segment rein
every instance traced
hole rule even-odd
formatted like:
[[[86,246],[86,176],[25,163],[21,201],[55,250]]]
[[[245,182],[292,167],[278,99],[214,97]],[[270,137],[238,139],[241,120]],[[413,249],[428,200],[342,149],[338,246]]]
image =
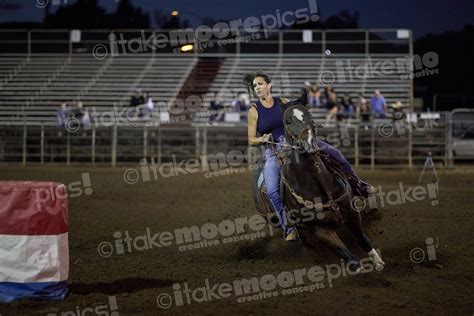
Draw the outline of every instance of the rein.
[[[339,211],[339,206],[337,203],[341,201],[348,194],[347,190],[337,198],[329,200],[327,203],[315,203],[315,202],[304,199],[302,196],[298,195],[288,182],[286,178],[282,176],[282,181],[287,188],[297,201],[299,203],[305,206],[306,208],[311,209],[321,210],[325,208],[329,208],[335,211]]]
[[[328,198],[329,199],[327,203],[318,203],[304,199],[303,197],[296,193],[296,192],[289,183],[287,179],[281,174],[282,182],[288,189],[291,194],[296,200],[300,204],[309,209],[314,209],[318,210],[327,209],[331,209],[336,212],[337,212],[340,217],[339,211],[340,207],[337,203],[344,199],[348,194],[346,190],[338,197],[334,199],[329,189],[326,189],[323,184],[323,188]],[[276,145],[277,145],[299,151],[302,149],[297,146],[291,145],[287,143],[280,143],[272,141],[267,142]],[[319,162],[314,162],[314,165],[319,174],[322,172]],[[272,149],[276,155],[276,152],[273,145]],[[319,151],[315,155],[322,155]]]
[[[267,141],[267,143],[275,145],[278,145],[289,148],[296,150],[300,150],[300,148],[296,146],[291,145],[285,142],[286,143],[280,143],[272,141]]]

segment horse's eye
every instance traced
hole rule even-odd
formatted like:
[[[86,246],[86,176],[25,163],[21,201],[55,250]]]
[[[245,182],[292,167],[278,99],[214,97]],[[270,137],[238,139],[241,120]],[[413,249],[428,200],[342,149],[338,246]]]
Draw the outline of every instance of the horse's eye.
[[[287,120],[284,122],[288,125],[292,124],[291,123],[291,120]]]

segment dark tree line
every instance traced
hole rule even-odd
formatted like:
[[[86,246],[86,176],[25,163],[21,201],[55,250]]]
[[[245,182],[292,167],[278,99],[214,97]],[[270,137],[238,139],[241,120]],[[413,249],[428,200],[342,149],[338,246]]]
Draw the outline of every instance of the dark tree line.
[[[439,62],[438,67],[438,74],[415,78],[415,84],[419,91],[418,96],[423,97],[426,105],[432,105],[432,95],[435,93],[457,95],[459,98],[454,97],[442,104],[438,104],[437,109],[448,109],[456,107],[474,107],[474,104],[464,103],[464,100],[472,100],[474,95],[474,77],[471,72],[474,68],[474,47],[471,42],[474,38],[474,25],[466,25],[461,31],[450,31],[437,35],[429,34],[420,38],[415,41],[414,46],[415,53],[421,56],[428,52],[435,52],[438,56]]]

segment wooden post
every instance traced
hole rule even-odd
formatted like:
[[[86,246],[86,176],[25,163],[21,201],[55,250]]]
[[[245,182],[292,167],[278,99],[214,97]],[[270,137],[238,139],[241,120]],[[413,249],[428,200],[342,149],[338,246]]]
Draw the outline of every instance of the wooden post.
[[[374,170],[375,160],[375,125],[373,122],[372,126],[371,141],[371,170]]]
[[[148,140],[147,142],[148,134],[147,127],[148,126],[144,125],[143,134],[143,158],[146,158],[147,156],[148,147],[147,149]]]
[[[411,170],[413,167],[413,163],[412,158],[413,160],[412,153],[412,149],[413,145],[412,141],[412,130],[411,126],[408,130],[409,134],[408,147],[408,159],[409,169]]]
[[[40,145],[40,163],[43,164],[44,164],[44,131],[44,125],[42,122],[41,127]]]
[[[365,57],[368,58],[369,56],[369,48],[370,50],[369,46],[370,40],[369,31],[367,30],[365,30]]]
[[[240,40],[237,40],[236,43],[236,56],[240,56],[241,48]],[[240,33],[237,29],[237,38],[240,38]]]
[[[93,165],[95,165],[96,151],[96,133],[95,126],[96,125],[92,124],[92,142],[91,147],[92,145],[91,152],[91,161]]]
[[[322,30],[321,36],[322,44],[322,48],[321,55],[322,53],[324,57],[325,56],[326,44],[326,31]]]
[[[355,167],[358,168],[359,166],[359,143],[358,145],[359,139],[359,127],[358,124],[355,128],[354,137],[354,151]]]
[[[201,151],[200,140],[200,131],[199,126],[195,126],[195,155],[197,159],[199,159]]]
[[[199,158],[201,162],[202,171],[203,170],[209,170],[208,162],[207,141],[207,128],[206,125],[203,129],[202,138],[203,136],[201,151],[201,157],[200,156]],[[201,159],[202,156],[205,159]]]
[[[280,61],[283,55],[283,45],[284,41],[283,32],[282,30],[279,30],[279,59]]]
[[[114,167],[116,166],[117,144],[117,124],[115,123],[112,129],[112,143],[111,162],[111,166]]]
[[[66,157],[66,162],[67,166],[70,166],[70,134],[71,133],[67,132],[67,140]]]
[[[29,63],[30,60],[31,52],[31,30],[29,30],[27,34],[28,40],[27,38],[28,42],[28,46],[27,51],[28,49],[28,53],[27,57]]]
[[[414,80],[412,75],[414,74],[414,70],[413,55],[414,51],[413,42],[413,35],[411,29],[409,32],[409,46],[410,66],[409,72],[410,78],[409,76],[410,84],[410,109],[411,113],[414,113]]]
[[[24,121],[23,136],[22,153],[22,165],[25,166],[26,164],[27,146],[27,127]]]
[[[157,144],[157,163],[160,165],[162,161],[162,147],[161,149],[162,143],[161,126],[159,126],[157,132],[157,139],[158,137]]]

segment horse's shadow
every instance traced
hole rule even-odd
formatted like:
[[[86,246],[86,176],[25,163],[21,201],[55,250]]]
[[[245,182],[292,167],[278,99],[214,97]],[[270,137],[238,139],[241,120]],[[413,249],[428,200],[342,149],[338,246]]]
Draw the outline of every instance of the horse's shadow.
[[[274,241],[275,237],[280,237],[279,230],[277,236],[268,237],[257,240],[242,243],[237,247],[236,256],[236,260],[258,260],[267,259],[270,257],[280,258],[281,257],[298,256],[309,255],[311,254],[304,243],[294,242],[289,243],[284,241]]]
[[[70,293],[80,295],[85,295],[93,293],[100,293],[110,295],[125,293],[130,293],[141,290],[147,289],[167,287],[180,281],[176,280],[162,279],[142,278],[126,278],[108,282],[87,283],[79,282],[74,282],[69,285]]]

